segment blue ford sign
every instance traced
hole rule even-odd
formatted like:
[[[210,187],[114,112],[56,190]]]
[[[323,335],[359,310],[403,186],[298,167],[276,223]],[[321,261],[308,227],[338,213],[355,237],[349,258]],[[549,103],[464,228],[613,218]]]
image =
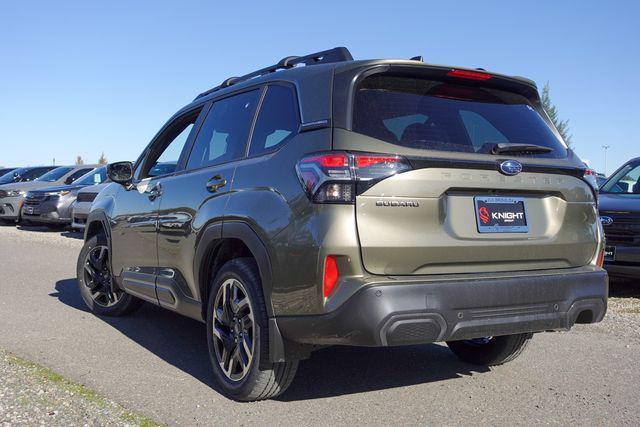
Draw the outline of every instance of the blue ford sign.
[[[517,175],[521,172],[523,168],[521,163],[515,160],[506,160],[500,164],[500,170],[503,174],[511,176]]]
[[[607,226],[613,224],[614,221],[613,218],[612,218],[608,216],[601,216],[600,219],[601,223],[605,226]]]

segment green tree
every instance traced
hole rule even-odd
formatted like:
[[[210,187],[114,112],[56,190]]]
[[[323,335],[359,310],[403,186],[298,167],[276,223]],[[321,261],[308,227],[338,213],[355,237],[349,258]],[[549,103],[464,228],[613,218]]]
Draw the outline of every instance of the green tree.
[[[552,103],[550,96],[550,87],[548,81],[543,88],[541,99],[543,107],[549,117],[566,143],[571,146],[573,142],[572,140],[572,136],[569,131],[569,120],[562,120],[560,119],[557,107]]]
[[[105,152],[102,152],[98,161],[99,166],[100,165],[104,165],[107,164],[107,159],[104,153]]]

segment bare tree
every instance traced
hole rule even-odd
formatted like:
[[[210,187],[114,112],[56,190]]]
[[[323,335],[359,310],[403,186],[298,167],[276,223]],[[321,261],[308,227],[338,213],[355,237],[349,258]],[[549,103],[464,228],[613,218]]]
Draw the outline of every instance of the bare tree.
[[[99,165],[103,165],[107,164],[108,161],[104,153],[105,152],[102,152],[99,158],[98,163]]]

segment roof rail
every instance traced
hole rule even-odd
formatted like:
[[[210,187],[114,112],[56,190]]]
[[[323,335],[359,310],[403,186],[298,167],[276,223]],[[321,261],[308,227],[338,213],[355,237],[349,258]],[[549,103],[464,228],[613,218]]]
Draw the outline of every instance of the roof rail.
[[[247,80],[281,70],[291,68],[297,65],[303,64],[307,66],[318,64],[322,64],[336,62],[350,61],[354,59],[348,49],[344,47],[337,47],[335,48],[302,56],[289,56],[282,59],[276,64],[253,72],[240,77],[231,77],[226,79],[219,85],[198,95],[195,99],[198,99],[216,91]]]

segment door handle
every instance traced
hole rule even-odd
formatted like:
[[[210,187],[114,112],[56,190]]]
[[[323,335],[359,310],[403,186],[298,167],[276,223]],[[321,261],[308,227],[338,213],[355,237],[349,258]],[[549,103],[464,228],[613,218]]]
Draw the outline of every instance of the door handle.
[[[213,177],[206,183],[206,187],[208,191],[214,193],[225,186],[226,186],[227,182],[222,176],[218,174]]]
[[[148,197],[150,201],[153,201],[162,195],[162,187],[160,183],[156,183],[148,192]]]

